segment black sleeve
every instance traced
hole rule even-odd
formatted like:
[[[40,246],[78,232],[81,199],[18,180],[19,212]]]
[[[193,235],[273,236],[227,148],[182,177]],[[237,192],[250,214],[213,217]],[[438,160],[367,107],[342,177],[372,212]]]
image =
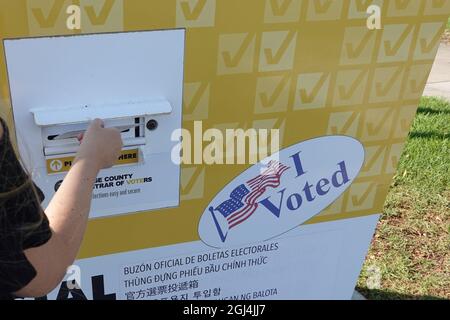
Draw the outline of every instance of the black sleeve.
[[[26,173],[15,154],[10,141],[9,133],[4,121],[0,118],[0,123],[4,130],[3,136],[0,140],[0,297],[10,295],[27,285],[36,275],[36,271],[24,254],[24,250],[45,244],[50,238],[52,234],[49,226],[49,222],[39,203],[43,200],[43,194]]]

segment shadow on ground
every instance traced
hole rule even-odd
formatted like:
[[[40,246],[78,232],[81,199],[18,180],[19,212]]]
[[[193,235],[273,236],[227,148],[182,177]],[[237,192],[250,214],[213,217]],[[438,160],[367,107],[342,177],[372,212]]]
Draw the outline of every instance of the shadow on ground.
[[[446,134],[445,134],[438,132],[431,131],[427,132],[421,132],[415,131],[410,133],[410,138],[414,138],[431,139],[442,139],[440,140],[450,139],[450,133]]]
[[[412,295],[404,294],[396,292],[384,290],[370,290],[366,288],[362,288],[358,287],[357,291],[361,294],[368,300],[439,300],[444,301],[448,300],[441,297],[430,296],[426,295],[425,296],[417,295]]]
[[[418,111],[416,111],[420,114],[450,114],[450,110],[437,110],[433,108],[425,107],[419,107]]]

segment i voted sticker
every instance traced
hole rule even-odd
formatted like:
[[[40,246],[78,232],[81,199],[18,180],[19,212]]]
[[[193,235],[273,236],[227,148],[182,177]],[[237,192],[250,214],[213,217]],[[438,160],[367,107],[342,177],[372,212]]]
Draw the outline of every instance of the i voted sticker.
[[[358,175],[365,160],[364,146],[356,139],[346,136],[326,136],[302,142],[289,147],[251,167],[237,177],[220,191],[206,208],[200,220],[198,230],[201,240],[208,245],[217,248],[246,244],[271,239],[289,231],[315,216],[325,209],[335,201],[347,190]]]

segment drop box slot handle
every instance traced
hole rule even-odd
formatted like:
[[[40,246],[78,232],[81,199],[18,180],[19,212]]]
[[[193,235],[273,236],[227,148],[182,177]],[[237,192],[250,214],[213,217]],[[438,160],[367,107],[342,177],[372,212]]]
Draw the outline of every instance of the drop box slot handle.
[[[134,118],[141,117],[154,116],[172,113],[172,107],[169,101],[162,99],[154,100],[106,105],[98,106],[83,106],[63,108],[41,108],[31,109],[36,125],[42,127],[47,126],[64,125],[89,122],[97,118],[104,119]]]

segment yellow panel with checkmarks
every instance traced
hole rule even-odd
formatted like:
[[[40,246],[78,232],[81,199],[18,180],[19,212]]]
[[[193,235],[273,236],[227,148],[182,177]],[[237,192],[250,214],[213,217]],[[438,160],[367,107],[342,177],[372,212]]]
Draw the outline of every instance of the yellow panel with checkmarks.
[[[366,64],[370,62],[372,58],[375,46],[376,37],[377,33],[367,29],[364,25],[363,27],[350,27],[345,29],[345,33],[343,43],[341,57],[341,65],[362,64]]]
[[[294,110],[318,109],[326,107],[327,99],[329,93],[330,79],[330,73],[311,73],[307,74],[300,74],[297,79],[297,85],[295,95]]]
[[[377,191],[378,186],[377,182],[370,181],[368,182],[354,183],[350,188],[348,193],[349,199],[348,199],[346,211],[348,212],[357,211],[361,211],[371,209],[375,206],[375,202]]]
[[[398,112],[398,116],[395,122],[393,135],[392,138],[395,139],[405,139],[408,135],[410,131],[412,123],[416,115],[417,110],[416,106],[412,105],[407,105],[399,107]]]
[[[265,12],[264,19],[265,23],[284,23],[297,22],[300,20],[302,5],[302,0],[265,0]]]
[[[185,201],[187,200],[200,199],[204,197],[205,189],[205,169],[200,166],[191,166],[182,168],[181,175],[181,199]]]
[[[396,113],[396,109],[387,107],[383,108],[372,109],[366,110],[365,115],[365,120],[363,126],[363,130],[360,139],[365,142],[381,141],[385,141],[389,139],[394,123]]]
[[[72,0],[55,0],[51,1],[45,0],[27,0],[26,5],[28,18],[29,34],[33,36],[65,34],[73,34],[74,31],[68,29],[66,24],[67,20],[66,9],[72,4]]]
[[[308,3],[307,21],[321,21],[334,20],[338,19],[341,15],[344,3],[343,1],[327,0],[309,0]]]
[[[365,93],[367,89],[369,70],[368,68],[362,68],[358,69],[343,70],[338,72],[336,78],[335,82],[334,99],[334,106],[346,106],[357,105],[362,104]]]
[[[446,24],[438,22],[430,22],[421,24],[419,31],[416,48],[414,54],[414,59],[419,60],[433,60],[436,55],[440,42],[440,38],[445,28]]]
[[[426,85],[432,66],[429,62],[424,64],[417,64],[410,67],[408,71],[408,76],[405,82],[405,87],[404,98],[410,100],[419,99],[422,95]]]
[[[344,200],[346,196],[346,194],[340,196],[336,201],[321,212],[317,217],[323,217],[336,215],[342,212],[343,210]]]
[[[385,0],[348,0],[348,13],[347,17],[350,19],[363,19],[367,17],[367,10],[370,5],[374,5],[378,6],[381,10],[382,13],[385,4]]]
[[[412,44],[413,34],[416,28],[415,24],[397,24],[393,25],[388,25],[384,26],[383,31],[383,35],[382,39],[377,62],[380,63],[395,62],[405,60],[408,58],[410,50]]]
[[[392,66],[376,68],[374,73],[374,77],[370,97],[370,102],[373,103],[385,102],[398,100],[400,96],[404,76],[405,66],[400,65],[398,66]]]
[[[192,27],[190,28],[199,27],[211,27],[215,26],[216,0],[176,0],[176,21],[177,27]]]
[[[262,35],[262,43],[260,53],[260,57],[259,71],[280,71],[293,69],[297,40],[297,32],[293,30],[286,31],[264,32]]]
[[[253,121],[252,126],[251,127],[257,129],[255,130],[259,130],[264,129],[269,131],[274,129],[278,130],[278,135],[274,135],[270,137],[275,138],[277,138],[278,136],[280,144],[283,145],[284,138],[286,126],[286,120],[285,115],[281,115],[279,118],[274,118],[260,119]],[[272,145],[271,141],[269,140],[267,144]]]
[[[447,14],[447,17],[450,10],[450,0],[427,0],[429,1],[425,1],[425,10],[424,14],[427,15],[443,15]]]
[[[387,160],[385,172],[387,174],[392,174],[392,175],[396,173],[398,164],[400,160],[402,153],[404,149],[405,143],[399,143],[390,146],[389,157],[388,155]]]
[[[366,155],[364,164],[359,176],[362,177],[371,177],[379,175],[383,173],[383,166],[387,152],[387,146],[383,144],[381,145],[377,145],[369,146],[365,148]]]
[[[290,72],[285,74],[267,77],[259,77],[257,81],[257,85],[255,101],[255,114],[279,112],[287,112],[289,105],[291,78]]]
[[[109,32],[185,28],[186,36],[183,97],[183,128],[192,132],[196,121],[202,121],[203,130],[216,129],[223,133],[228,129],[278,129],[281,149],[304,140],[326,135],[344,135],[354,137],[364,144],[366,158],[359,176],[352,186],[332,204],[309,223],[317,223],[379,213],[396,169],[439,45],[450,11],[450,0],[136,0],[0,0],[1,16],[0,39]],[[248,166],[222,165],[215,167],[186,164],[182,169],[180,187],[181,207],[160,210],[161,214],[133,214],[90,222],[81,257],[89,257],[176,243],[198,240],[197,221],[211,199]],[[0,93],[1,113],[13,128],[5,59],[2,51],[0,57]],[[367,29],[367,8],[372,5],[378,5],[382,14],[382,30]],[[67,30],[68,5],[79,5],[82,18],[80,30]],[[172,228],[179,238],[167,237],[166,230]],[[123,239],[118,249],[116,236],[120,231]],[[103,236],[101,243],[93,243],[99,233]],[[233,158],[224,156],[224,160],[235,162],[236,153]],[[184,221],[183,226],[174,225],[174,221]],[[131,228],[123,231],[124,222]]]
[[[357,137],[360,130],[361,122],[361,111],[349,111],[347,112],[335,112],[330,115],[327,133],[329,135],[345,135],[350,136]]]
[[[415,0],[394,0],[389,2],[388,10],[387,15],[389,17],[396,17],[413,16],[417,15],[420,9],[421,5],[421,1]]]
[[[84,10],[85,12],[82,16],[81,32],[86,33],[106,32],[123,31],[123,14],[124,0],[107,0],[103,1],[93,0],[80,0],[80,5]]]
[[[183,118],[184,121],[200,120],[208,118],[210,103],[210,91],[211,84],[206,81],[205,82],[201,82],[185,83],[184,88]]]
[[[254,69],[256,35],[251,33],[241,33],[237,34],[225,34],[220,36],[219,41],[218,64],[218,75],[242,73],[251,73]]]

